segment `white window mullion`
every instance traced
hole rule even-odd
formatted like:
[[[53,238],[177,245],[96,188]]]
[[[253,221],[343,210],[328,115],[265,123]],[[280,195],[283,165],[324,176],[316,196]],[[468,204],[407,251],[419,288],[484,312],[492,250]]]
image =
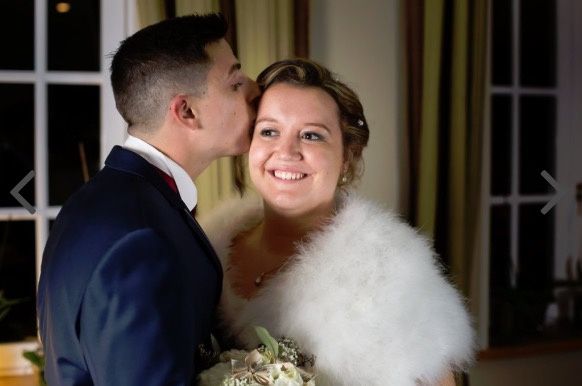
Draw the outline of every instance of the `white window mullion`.
[[[557,31],[557,71],[556,78],[558,93],[556,104],[557,108],[556,115],[557,122],[556,127],[556,168],[554,177],[558,184],[565,184],[569,178],[564,171],[562,160],[570,161],[567,150],[559,157],[558,149],[568,149],[567,145],[564,141],[564,134],[569,134],[570,124],[567,114],[569,109],[560,103],[561,96],[565,97],[564,101],[572,99],[566,83],[573,78],[569,62],[560,59],[564,56],[562,52],[571,48],[571,38],[570,33],[572,29],[569,23],[556,23]],[[559,279],[566,279],[566,257],[574,251],[570,249],[570,238],[573,224],[568,224],[568,211],[573,219],[576,212],[575,201],[572,196],[564,198],[552,209],[555,213],[554,242],[554,278]],[[556,3],[556,13],[558,20],[570,20],[563,16],[563,12],[570,12],[568,1]]]
[[[26,71],[0,70],[0,83],[34,83],[36,79],[36,75],[34,71]]]
[[[492,91],[494,94],[509,95],[520,95],[524,94],[531,95],[552,96],[556,96],[558,94],[556,88],[527,87],[520,87],[517,85],[512,86],[496,86],[492,87]]]
[[[48,205],[48,114],[46,80],[47,46],[47,2],[43,0],[35,0],[35,67],[36,81],[34,86],[35,92],[35,170],[36,174],[34,179],[35,185],[36,228],[36,275],[38,280],[40,273],[40,267],[42,259],[42,254],[48,235],[48,220],[45,214]]]
[[[47,83],[54,84],[70,84],[93,85],[100,85],[102,81],[101,73],[97,72],[74,72],[52,71],[44,73],[44,78]]]
[[[6,221],[35,220],[36,216],[29,213],[26,209],[22,207],[16,208],[8,208],[2,207],[0,210],[0,221]]]
[[[546,203],[555,197],[555,194],[549,194],[545,195],[527,195],[519,196],[521,195],[501,196],[490,196],[489,201],[491,205],[496,205],[507,204],[511,205],[528,204],[544,204]]]
[[[519,0],[513,0],[512,27],[512,59],[513,64],[512,73],[513,84],[512,103],[512,121],[511,125],[512,135],[512,162],[511,185],[511,195],[515,196],[519,194],[519,127],[520,122],[519,115],[519,92],[517,92],[519,85],[519,30],[520,22],[519,17],[520,7]],[[510,277],[512,287],[516,288],[517,276],[519,271],[518,250],[518,204],[511,204],[511,217],[510,224],[511,234],[510,241],[511,245],[510,249],[512,268]]]
[[[56,218],[61,209],[61,206],[49,206],[46,210],[46,215],[49,220],[52,220]]]
[[[110,56],[118,48],[120,41],[126,37],[128,28],[126,15],[130,0],[121,1],[115,0],[102,0],[101,7],[101,59],[102,57],[100,80],[101,85],[100,100],[101,105],[100,156],[101,164],[103,164],[109,152],[114,145],[123,143],[126,135],[125,125],[124,121],[116,110],[114,98],[109,78]]]

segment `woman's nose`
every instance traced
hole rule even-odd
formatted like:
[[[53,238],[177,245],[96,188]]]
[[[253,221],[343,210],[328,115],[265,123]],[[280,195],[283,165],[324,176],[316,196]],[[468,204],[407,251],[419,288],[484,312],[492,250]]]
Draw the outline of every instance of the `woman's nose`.
[[[279,145],[277,151],[279,159],[284,160],[288,160],[293,161],[302,159],[301,149],[299,139],[291,136],[281,136],[279,141]]]

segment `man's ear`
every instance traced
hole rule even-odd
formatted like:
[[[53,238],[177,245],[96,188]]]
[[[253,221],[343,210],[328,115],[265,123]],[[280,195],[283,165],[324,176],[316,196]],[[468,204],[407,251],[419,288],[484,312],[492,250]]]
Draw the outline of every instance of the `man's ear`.
[[[171,100],[170,107],[170,112],[173,118],[178,122],[185,126],[190,128],[195,129],[200,127],[199,117],[193,98],[190,96],[181,94],[183,95],[177,95]]]

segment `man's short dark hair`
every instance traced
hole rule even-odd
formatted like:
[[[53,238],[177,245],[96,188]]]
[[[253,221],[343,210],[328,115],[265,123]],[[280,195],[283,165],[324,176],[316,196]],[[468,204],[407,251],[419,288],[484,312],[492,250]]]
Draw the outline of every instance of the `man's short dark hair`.
[[[111,81],[117,108],[130,127],[145,130],[152,130],[160,124],[167,108],[167,103],[173,96],[182,93],[198,95],[205,90],[207,74],[211,64],[205,48],[209,44],[224,38],[228,27],[227,22],[221,14],[207,14],[185,16],[166,20],[142,29],[122,42],[111,63]]]

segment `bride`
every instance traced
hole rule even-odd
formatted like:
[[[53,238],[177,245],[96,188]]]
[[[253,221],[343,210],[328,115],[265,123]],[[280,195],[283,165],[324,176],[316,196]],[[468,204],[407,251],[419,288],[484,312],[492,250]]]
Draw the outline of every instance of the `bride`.
[[[258,82],[263,91],[249,154],[250,177],[261,199],[251,196],[226,203],[202,223],[222,261],[225,273],[219,316],[224,330],[231,340],[250,350],[258,343],[252,326],[265,326],[273,336],[287,336],[296,340],[304,352],[315,355],[317,385],[454,385],[453,372],[465,369],[473,354],[473,333],[462,299],[443,275],[428,241],[392,214],[356,194],[348,188],[361,174],[362,151],[368,141],[369,131],[362,107],[355,93],[319,64],[300,59],[275,62],[259,75]]]

